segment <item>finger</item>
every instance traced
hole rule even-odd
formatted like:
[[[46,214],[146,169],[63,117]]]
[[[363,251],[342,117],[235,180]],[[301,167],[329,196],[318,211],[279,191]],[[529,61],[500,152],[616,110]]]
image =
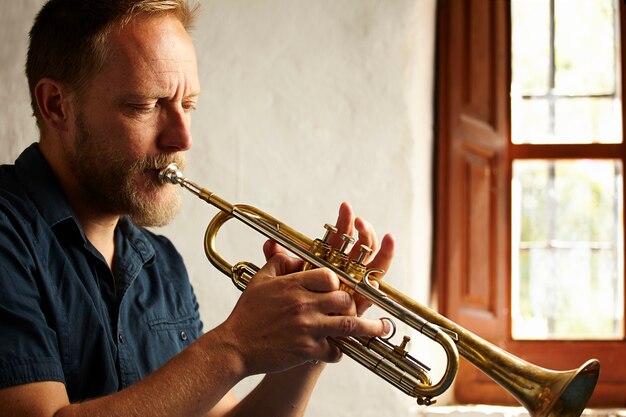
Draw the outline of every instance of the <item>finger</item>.
[[[365,312],[367,310],[371,307],[373,303],[364,297],[358,294],[355,294],[354,299],[356,307],[357,312],[357,316],[362,316]],[[371,285],[376,288],[379,288],[379,283],[376,281],[372,280]]]
[[[324,294],[318,294],[316,301],[316,306],[317,310],[325,315],[338,315],[355,316],[357,313],[357,306],[352,296],[346,292],[341,290],[322,293]]]
[[[340,281],[336,274],[327,268],[319,268],[300,272],[296,275],[295,273],[291,279],[298,280],[300,285],[306,290],[316,292],[327,292],[339,290],[340,285]]]
[[[363,316],[364,313],[372,306],[372,302],[369,301],[361,297],[360,299],[356,300],[355,300],[357,315],[359,317]]]
[[[389,325],[386,321],[365,319],[354,316],[327,316],[325,319],[324,332],[329,336],[351,336],[364,337],[385,336],[389,331]]]
[[[388,271],[391,265],[395,250],[395,240],[394,236],[390,234],[387,234],[383,236],[379,250],[372,260],[367,266],[368,269],[376,268]],[[373,278],[382,278],[377,275]]]
[[[342,235],[347,234],[353,237],[354,231],[354,213],[352,208],[350,204],[344,201],[340,206],[336,224],[337,229],[337,233],[332,233],[328,240],[328,243],[335,248],[339,248],[343,243]]]
[[[358,239],[350,252],[350,257],[353,259],[358,259],[361,254],[361,245],[367,246],[372,250],[372,254],[376,253],[378,246],[378,240],[374,229],[369,222],[360,217],[356,217],[354,224],[358,234]],[[362,261],[366,264],[371,259],[372,255],[367,255]]]
[[[334,363],[339,362],[343,355],[341,351],[337,345],[328,339],[324,339],[324,341],[322,344],[324,354],[318,359],[328,363]]]
[[[318,341],[315,349],[311,353],[311,357],[309,361],[310,364],[317,365],[318,361],[329,363],[334,363],[339,362],[343,355],[343,354],[338,345],[330,338],[324,338]]]
[[[284,248],[274,241],[272,240],[268,240],[264,243],[263,248],[263,250],[266,260],[268,260],[273,256],[278,253],[282,253],[287,254],[287,252]]]
[[[294,273],[301,270],[302,262],[299,258],[292,257],[283,252],[280,251],[273,254],[257,274],[258,275],[277,276],[281,276]]]

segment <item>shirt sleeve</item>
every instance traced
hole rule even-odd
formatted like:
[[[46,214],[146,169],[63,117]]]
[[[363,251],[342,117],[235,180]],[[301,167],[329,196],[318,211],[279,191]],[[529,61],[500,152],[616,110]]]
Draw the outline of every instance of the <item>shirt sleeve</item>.
[[[42,292],[49,290],[37,277],[37,261],[33,255],[36,251],[35,243],[36,239],[32,230],[14,218],[10,218],[11,212],[0,212],[0,387],[5,387],[40,381],[55,381],[64,382],[64,375],[57,342],[57,331],[51,328],[44,313]],[[30,233],[31,239],[26,238]]]

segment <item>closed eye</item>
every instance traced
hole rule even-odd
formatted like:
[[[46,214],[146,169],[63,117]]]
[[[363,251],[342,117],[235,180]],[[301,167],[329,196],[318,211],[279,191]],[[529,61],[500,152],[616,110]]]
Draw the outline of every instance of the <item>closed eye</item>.
[[[169,105],[167,99],[158,99],[153,101],[141,103],[142,102],[127,102],[125,106],[128,112],[132,115],[148,115],[153,113],[163,107]],[[186,100],[181,103],[181,107],[186,114],[195,110],[196,110],[197,103],[196,100]]]
[[[160,105],[157,101],[153,103],[128,103],[127,107],[130,113],[137,114],[149,114],[155,111]]]
[[[184,101],[182,104],[182,106],[185,112],[190,112],[196,110],[197,106],[197,105],[196,101],[190,101],[192,100],[188,101]]]

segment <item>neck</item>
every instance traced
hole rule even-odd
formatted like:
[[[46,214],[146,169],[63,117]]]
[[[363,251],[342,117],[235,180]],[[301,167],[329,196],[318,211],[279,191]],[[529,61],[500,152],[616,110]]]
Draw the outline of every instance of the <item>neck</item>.
[[[114,231],[120,216],[116,214],[112,214],[101,210],[92,203],[92,199],[86,194],[67,165],[67,159],[53,148],[48,146],[46,141],[40,141],[40,149],[51,167],[67,197],[70,205],[76,214],[88,239],[92,244],[102,255],[108,264],[112,269],[115,248],[114,241]]]

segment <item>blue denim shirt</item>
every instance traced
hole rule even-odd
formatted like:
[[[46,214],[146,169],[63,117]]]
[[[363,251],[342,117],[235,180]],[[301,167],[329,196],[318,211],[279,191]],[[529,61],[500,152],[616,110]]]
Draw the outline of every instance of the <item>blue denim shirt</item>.
[[[121,219],[115,231],[116,249],[114,274],[109,268],[103,257],[86,238],[82,228],[37,145],[33,144],[20,155],[15,164],[0,166],[0,388],[37,381],[58,381],[65,384],[71,402],[115,392],[136,382],[155,370],[201,335],[202,329],[197,302],[180,255],[167,239],[135,226],[125,218]]]

